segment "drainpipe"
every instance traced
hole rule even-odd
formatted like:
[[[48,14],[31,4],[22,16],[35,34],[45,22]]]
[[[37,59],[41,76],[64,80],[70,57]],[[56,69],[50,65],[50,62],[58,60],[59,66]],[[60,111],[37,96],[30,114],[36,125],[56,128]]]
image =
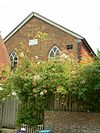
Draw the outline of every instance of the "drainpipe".
[[[77,54],[78,62],[80,62],[81,58],[81,46],[82,40],[81,39],[77,39]]]

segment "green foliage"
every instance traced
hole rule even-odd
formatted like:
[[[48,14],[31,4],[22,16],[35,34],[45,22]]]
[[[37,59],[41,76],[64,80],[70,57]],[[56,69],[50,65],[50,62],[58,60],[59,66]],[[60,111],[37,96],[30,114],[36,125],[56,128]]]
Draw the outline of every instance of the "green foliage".
[[[82,108],[84,110],[89,109],[97,112],[100,111],[100,95],[100,61],[95,60],[94,62],[90,63],[87,65],[75,63],[74,61],[68,61],[64,60],[60,61],[51,61],[38,63],[30,62],[27,58],[22,60],[20,65],[20,62],[16,71],[12,72],[9,74],[5,72],[4,71],[1,75],[2,79],[6,76],[6,80],[3,80],[2,85],[3,90],[0,90],[2,95],[1,94],[1,98],[5,97],[13,92],[16,92],[16,96],[18,97],[20,105],[20,108],[18,116],[17,123],[20,124],[25,123],[31,125],[36,125],[41,123],[42,121],[41,117],[36,117],[40,115],[41,115],[46,108],[46,100],[47,96],[49,100],[51,95],[57,93],[58,95],[63,97],[65,95],[74,96],[77,100],[77,101]]]
[[[94,62],[93,63],[80,68],[80,69],[76,75],[75,78],[72,77],[70,85],[70,90],[72,87],[71,93],[74,93],[76,95],[77,101],[79,101],[83,107],[83,110],[85,110],[85,108],[90,109],[88,110],[97,112],[100,111],[100,95],[99,97],[100,93],[100,62],[99,60]]]
[[[46,106],[45,98],[50,96],[53,92],[54,93],[66,94],[68,89],[67,86],[67,84],[69,69],[70,68],[65,61],[61,62],[45,62],[39,63],[41,64],[32,63],[27,59],[23,60],[22,61],[23,65],[21,65],[19,64],[18,68],[8,76],[3,85],[3,90],[8,92],[8,94],[4,96],[10,95],[12,92],[16,92],[16,94],[19,100],[21,108],[20,109],[18,116],[18,121],[17,119],[18,124],[25,123],[31,125],[33,125],[40,124],[42,120],[37,118],[37,114],[41,113],[45,110]]]
[[[38,31],[36,35],[35,34],[35,38],[37,38],[41,40],[41,41],[49,39],[48,38],[48,34],[45,32]]]
[[[97,50],[97,56],[100,61],[100,50],[98,48]]]

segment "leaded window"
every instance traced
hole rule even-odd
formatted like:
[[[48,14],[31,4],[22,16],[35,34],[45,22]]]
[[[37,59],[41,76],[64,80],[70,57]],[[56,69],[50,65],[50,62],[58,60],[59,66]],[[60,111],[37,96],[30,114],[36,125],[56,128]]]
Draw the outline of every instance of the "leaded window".
[[[50,50],[48,58],[49,57],[50,58],[54,58],[54,59],[60,56],[60,51],[58,47],[55,46]]]
[[[10,55],[9,58],[10,56],[11,69],[12,67],[12,69],[16,67],[18,62],[18,57],[16,53],[16,52],[13,51]]]

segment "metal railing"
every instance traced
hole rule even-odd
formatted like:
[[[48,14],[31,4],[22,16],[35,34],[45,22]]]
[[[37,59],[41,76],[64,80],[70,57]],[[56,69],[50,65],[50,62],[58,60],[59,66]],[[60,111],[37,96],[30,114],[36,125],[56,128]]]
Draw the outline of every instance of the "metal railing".
[[[41,125],[37,125],[36,127],[32,127],[28,125],[24,124],[23,125],[22,123],[21,128],[25,128],[26,129],[26,133],[38,133],[38,131],[43,129],[43,124]]]

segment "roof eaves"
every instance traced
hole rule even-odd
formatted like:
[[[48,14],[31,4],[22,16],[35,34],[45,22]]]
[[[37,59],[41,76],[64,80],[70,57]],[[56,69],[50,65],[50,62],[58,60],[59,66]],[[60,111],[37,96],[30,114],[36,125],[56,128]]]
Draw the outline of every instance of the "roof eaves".
[[[97,56],[93,50],[88,43],[84,37],[82,40],[87,48],[91,53],[91,55],[95,56],[93,57]]]
[[[44,17],[39,14],[34,12],[34,16],[41,19],[42,20],[58,28],[58,29],[62,29],[60,30],[67,32],[69,34],[70,34],[75,37],[79,39],[83,39],[83,37],[76,33],[58,24]]]
[[[28,20],[32,18],[33,14],[33,12],[27,16],[18,26],[14,29],[3,39],[4,41],[5,42],[18,31],[25,23],[27,23]]]

